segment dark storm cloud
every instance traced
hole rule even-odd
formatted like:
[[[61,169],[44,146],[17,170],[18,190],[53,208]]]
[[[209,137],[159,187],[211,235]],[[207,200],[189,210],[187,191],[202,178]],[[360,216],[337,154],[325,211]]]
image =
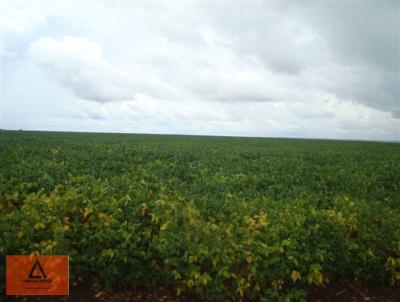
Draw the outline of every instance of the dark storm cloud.
[[[370,64],[380,69],[395,72],[399,72],[399,27],[400,17],[399,13],[400,5],[398,1],[385,2],[385,1],[355,1],[347,2],[328,3],[314,6],[308,9],[303,10],[311,22],[315,22],[315,28],[320,34],[324,36],[332,48],[335,49],[335,55],[343,62],[349,64]]]
[[[267,5],[260,3],[256,3],[232,2],[229,6],[224,3],[220,3],[212,6],[206,6],[202,7],[206,12],[206,14],[217,31],[222,33],[229,37],[232,42],[231,46],[239,55],[244,56],[249,55],[258,57],[266,68],[278,73],[293,74],[298,74],[305,66],[304,54],[296,43],[297,25],[297,21],[292,16],[292,8],[288,5],[284,5],[272,2]]]
[[[351,98],[356,101],[378,109],[392,112],[395,117],[400,105],[400,87],[399,74],[400,68],[399,64],[400,56],[400,1],[357,1],[343,2],[334,2],[316,3],[303,7],[299,7],[299,14],[310,23],[318,34],[325,40],[332,52],[332,59],[343,66],[358,67],[364,67],[364,72],[357,74],[358,80],[350,85],[340,84],[334,91],[336,95],[347,98]]]

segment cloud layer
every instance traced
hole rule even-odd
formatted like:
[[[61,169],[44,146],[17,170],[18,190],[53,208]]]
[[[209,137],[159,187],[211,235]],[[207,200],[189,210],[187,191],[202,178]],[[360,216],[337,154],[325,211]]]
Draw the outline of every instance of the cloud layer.
[[[128,74],[104,61],[101,47],[85,38],[69,36],[67,36],[58,41],[48,37],[43,37],[32,43],[28,50],[28,54],[39,66],[46,74],[50,78],[56,81],[62,86],[66,87],[72,90],[75,95],[80,98],[102,102],[130,99],[134,97],[133,83]]]
[[[153,1],[142,3],[119,1],[111,3],[83,2],[42,2],[34,4],[23,1],[5,1],[3,5],[0,20],[2,27],[2,127],[15,127],[59,129],[57,123],[61,121],[66,130],[113,131],[311,137],[382,139],[400,139],[399,45],[400,23],[400,5],[395,2],[308,3],[300,5],[295,2],[217,2],[173,2]],[[38,114],[34,109],[28,119],[22,108],[44,104],[46,109]],[[28,82],[25,95],[18,91],[22,77]]]

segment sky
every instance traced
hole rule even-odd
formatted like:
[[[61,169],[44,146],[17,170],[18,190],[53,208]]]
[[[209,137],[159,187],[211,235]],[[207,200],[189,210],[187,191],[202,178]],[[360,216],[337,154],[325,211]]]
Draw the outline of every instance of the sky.
[[[37,1],[1,0],[0,5],[0,128],[9,129],[212,135],[380,140],[400,140],[400,1],[222,1],[53,1]]]

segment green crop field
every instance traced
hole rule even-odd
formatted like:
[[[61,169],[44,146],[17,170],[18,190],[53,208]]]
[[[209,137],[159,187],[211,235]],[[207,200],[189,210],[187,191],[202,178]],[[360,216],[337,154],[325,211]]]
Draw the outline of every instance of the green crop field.
[[[400,279],[400,144],[394,143],[318,140],[151,135],[0,131],[0,255],[17,254],[70,255],[71,281],[101,288],[136,288],[164,286],[179,295],[192,295],[204,300],[233,300],[250,299],[273,302],[286,296],[287,301],[303,299],[309,288],[322,286],[342,280],[359,280],[385,286],[396,286]],[[4,278],[4,258],[0,263],[0,278]],[[0,280],[0,288],[4,292],[4,280]]]

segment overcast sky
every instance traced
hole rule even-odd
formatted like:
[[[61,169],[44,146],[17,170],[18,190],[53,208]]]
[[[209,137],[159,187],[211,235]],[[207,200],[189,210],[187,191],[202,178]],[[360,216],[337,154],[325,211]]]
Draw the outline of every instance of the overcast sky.
[[[0,128],[13,129],[151,133],[162,133],[325,138],[400,140],[400,77],[399,73],[400,17],[400,1],[195,1],[33,1],[1,0],[0,5],[1,96],[0,103]]]

